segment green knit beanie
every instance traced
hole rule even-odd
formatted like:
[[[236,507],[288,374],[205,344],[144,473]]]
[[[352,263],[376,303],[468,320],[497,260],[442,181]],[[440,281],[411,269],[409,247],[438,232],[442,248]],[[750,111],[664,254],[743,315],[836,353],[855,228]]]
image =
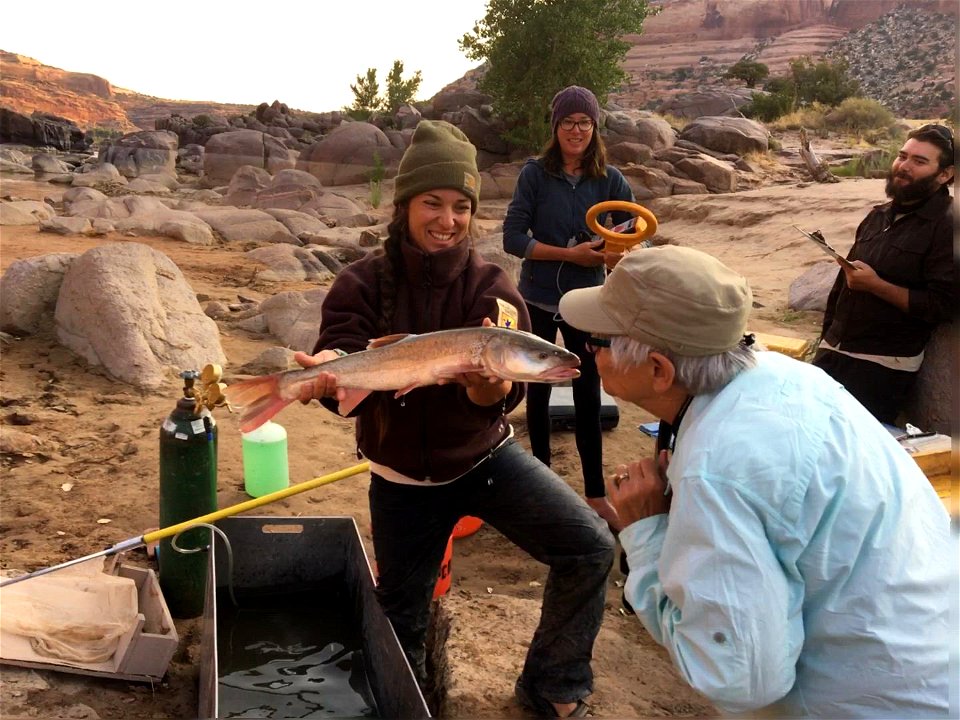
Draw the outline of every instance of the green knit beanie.
[[[476,149],[463,132],[448,122],[421,120],[416,128],[410,145],[402,157],[395,180],[394,203],[399,203],[421,193],[440,188],[448,188],[460,191],[470,198],[473,214],[477,209],[480,186],[480,177],[476,161]]]

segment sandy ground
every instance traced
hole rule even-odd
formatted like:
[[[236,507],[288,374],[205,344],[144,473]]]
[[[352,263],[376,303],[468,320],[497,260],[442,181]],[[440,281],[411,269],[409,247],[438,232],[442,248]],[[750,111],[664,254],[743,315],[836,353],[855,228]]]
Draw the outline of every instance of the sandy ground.
[[[175,379],[162,393],[145,393],[111,379],[57,344],[53,333],[42,333],[2,345],[0,429],[26,431],[43,439],[34,455],[0,455],[3,479],[0,491],[0,567],[34,570],[92,553],[158,525],[158,431],[181,391]],[[791,281],[823,256],[789,227],[793,223],[822,230],[842,252],[852,243],[853,229],[871,205],[882,200],[882,181],[848,180],[831,186],[794,182],[731,195],[685,196],[650,203],[661,219],[661,232],[673,241],[710,251],[750,278],[756,297],[751,329],[813,340],[819,332],[820,313],[789,311],[786,292]],[[524,717],[512,699],[512,685],[537,618],[545,570],[487,526],[454,544],[452,592],[440,602],[450,627],[449,699],[442,708],[447,717]],[[195,718],[201,621],[177,621],[181,642],[164,681],[152,685],[0,666],[0,713],[5,718]],[[685,685],[636,619],[619,615],[619,571],[611,573],[605,624],[595,649],[596,690],[591,700],[596,717],[711,716],[712,706]],[[105,242],[142,242],[169,254],[201,297],[235,303],[238,293],[260,298],[305,286],[252,282],[252,266],[239,249],[230,246],[198,247],[163,238],[80,238],[41,233],[32,227],[3,227],[0,244],[2,270],[19,258],[54,252],[79,252]],[[277,417],[289,433],[291,481],[299,483],[355,463],[351,424],[316,407],[294,405]],[[365,474],[264,506],[260,514],[291,516],[352,515],[371,554]],[[218,504],[222,508],[248,499],[243,490],[240,437],[235,418],[218,409],[219,443]],[[604,435],[605,466],[611,471],[618,464],[652,452],[652,443],[636,426],[653,419],[638,408],[621,405],[619,426]],[[221,327],[222,342],[229,360],[227,373],[275,343],[273,339]],[[575,488],[583,491],[572,433],[562,431],[554,436],[555,470]],[[22,198],[57,193],[55,188],[4,180],[3,194]],[[505,202],[487,204],[481,229],[495,234]],[[527,443],[522,407],[511,416],[521,442]],[[140,550],[126,560],[145,567],[156,565]]]

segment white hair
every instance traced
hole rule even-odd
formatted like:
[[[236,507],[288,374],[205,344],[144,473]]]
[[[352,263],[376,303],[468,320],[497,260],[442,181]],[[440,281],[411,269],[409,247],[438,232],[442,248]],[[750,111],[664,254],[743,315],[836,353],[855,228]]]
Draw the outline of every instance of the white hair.
[[[622,369],[644,363],[650,352],[657,352],[668,358],[675,367],[676,381],[684,386],[692,395],[709,394],[724,387],[743,371],[757,366],[756,349],[762,349],[756,344],[749,346],[742,342],[732,349],[718,354],[706,356],[684,356],[669,350],[663,350],[643,343],[626,336],[611,337],[611,358],[615,367]]]

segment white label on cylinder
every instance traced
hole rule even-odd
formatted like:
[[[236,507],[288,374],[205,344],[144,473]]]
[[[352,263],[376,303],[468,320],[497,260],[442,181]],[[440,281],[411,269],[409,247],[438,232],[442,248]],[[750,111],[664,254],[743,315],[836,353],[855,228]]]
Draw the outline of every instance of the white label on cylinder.
[[[181,440],[185,440],[189,439],[187,435],[183,433],[179,432],[178,432],[173,436],[177,439]]]
[[[191,421],[191,427],[194,434],[201,434],[205,433],[205,428],[204,423],[202,419]]]
[[[166,418],[162,426],[163,430],[169,432],[173,432],[176,428],[176,424],[168,418]]]

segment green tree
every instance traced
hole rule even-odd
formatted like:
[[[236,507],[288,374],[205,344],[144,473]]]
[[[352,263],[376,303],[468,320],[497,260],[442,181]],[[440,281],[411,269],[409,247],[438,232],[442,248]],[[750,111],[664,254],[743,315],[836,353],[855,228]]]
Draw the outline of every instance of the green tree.
[[[629,33],[641,33],[644,19],[654,11],[644,0],[488,0],[485,16],[458,43],[468,59],[487,62],[487,71],[479,83],[480,90],[492,96],[498,115],[512,128],[505,134],[507,140],[525,149],[539,149],[550,135],[549,106],[553,95],[565,86],[575,84],[590,88],[603,105],[610,91],[618,87],[627,77],[620,64],[630,46],[622,37]]]
[[[791,112],[794,106],[794,96],[780,93],[767,93],[753,92],[750,103],[741,109],[748,118],[754,118],[763,122],[771,122]]]
[[[386,97],[382,104],[385,110],[392,115],[402,106],[412,101],[416,95],[422,80],[421,71],[417,70],[412,77],[407,80],[402,79],[404,68],[402,61],[395,60],[392,68],[387,77]]]
[[[736,79],[743,80],[748,88],[754,88],[757,82],[766,78],[769,74],[769,69],[766,64],[743,58],[736,63],[727,70],[726,77]]]
[[[762,89],[766,92],[753,92],[751,102],[741,110],[748,117],[757,119],[764,122],[770,122],[795,110],[797,105],[796,92],[796,85],[790,77],[774,77],[769,80]]]
[[[743,110],[746,115],[765,121],[771,121],[814,103],[835,107],[848,97],[856,96],[859,91],[859,83],[847,74],[847,63],[841,60],[836,62],[822,61],[815,63],[807,56],[792,60],[790,75],[771,78],[763,87],[767,94],[753,93],[751,104]]]
[[[379,85],[376,75],[376,69],[368,68],[366,76],[358,75],[356,79],[356,84],[351,84],[350,88],[354,95],[354,103],[344,111],[355,120],[368,120],[381,106],[382,102],[379,97]]]
[[[791,61],[791,76],[796,89],[797,102],[802,106],[816,101],[831,106],[838,106],[844,99],[859,94],[859,82],[848,75],[848,63],[842,59],[834,62],[825,60],[815,63],[808,57],[802,57]]]

